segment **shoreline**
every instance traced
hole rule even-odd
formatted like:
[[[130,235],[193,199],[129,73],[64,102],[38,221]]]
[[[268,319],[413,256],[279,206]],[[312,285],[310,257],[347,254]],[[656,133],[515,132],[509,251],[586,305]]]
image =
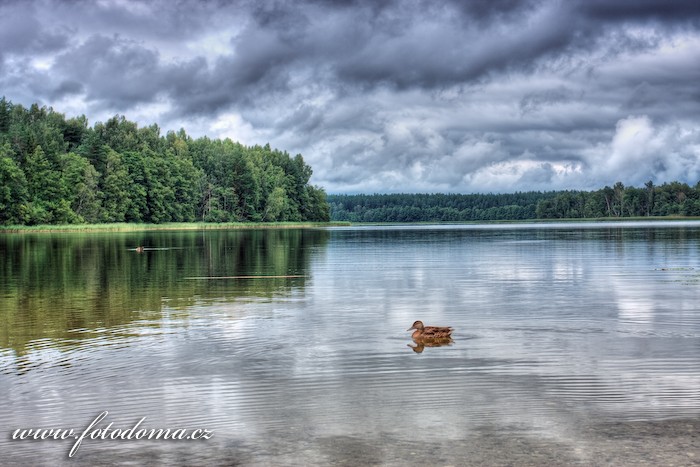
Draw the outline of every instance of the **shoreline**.
[[[600,223],[648,222],[671,222],[700,221],[700,217],[694,216],[653,216],[645,217],[612,217],[590,218],[571,218],[549,219],[516,219],[468,221],[430,221],[408,222],[355,222],[347,221],[347,225],[358,226],[373,226],[414,225],[487,225],[510,224],[564,224],[587,223],[591,224]]]
[[[318,222],[249,222],[217,223],[195,222],[152,224],[124,223],[89,224],[47,224],[28,226],[20,225],[0,226],[0,234],[23,233],[75,233],[108,232],[174,231],[181,230],[227,230],[321,228],[334,227],[369,226],[429,225],[488,225],[511,224],[533,224],[586,223],[590,224],[601,223],[644,222],[669,222],[700,221],[700,217],[694,216],[655,216],[651,217],[618,217],[584,218],[538,219],[463,221],[432,221],[410,222],[360,222],[340,221]]]
[[[104,232],[130,232],[153,231],[204,230],[235,230],[258,229],[282,229],[315,228],[349,226],[350,222],[332,221],[330,222],[288,222],[266,223],[259,222],[243,223],[207,223],[203,222],[181,223],[148,224],[126,223],[92,224],[60,224],[54,225],[48,224],[32,226],[0,226],[0,233],[6,234],[19,233],[81,233]]]

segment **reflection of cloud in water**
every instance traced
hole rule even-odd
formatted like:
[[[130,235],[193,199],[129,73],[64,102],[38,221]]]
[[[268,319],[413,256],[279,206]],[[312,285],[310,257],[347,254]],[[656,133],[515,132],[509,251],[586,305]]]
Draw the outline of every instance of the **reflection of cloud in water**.
[[[564,281],[571,281],[583,279],[584,269],[580,261],[573,261],[569,258],[555,258],[552,263],[551,276],[553,280]]]
[[[401,241],[383,232],[368,236],[347,232],[308,255],[307,280],[302,286],[284,284],[263,295],[224,283],[187,302],[163,298],[160,310],[122,327],[132,335],[65,353],[69,366],[57,371],[2,375],[0,391],[9,395],[14,408],[0,407],[0,415],[10,424],[62,417],[72,410],[70,419],[83,424],[105,400],[113,411],[131,422],[148,415],[149,426],[181,425],[214,429],[218,444],[189,448],[201,453],[213,446],[233,446],[247,454],[251,464],[287,460],[325,464],[351,450],[385,446],[360,459],[406,465],[402,448],[413,444],[438,451],[448,464],[451,445],[471,448],[493,461],[479,446],[492,441],[494,454],[506,443],[531,449],[552,445],[575,460],[592,464],[601,441],[592,439],[587,427],[602,420],[658,419],[700,416],[700,371],[696,346],[700,325],[696,309],[698,291],[671,275],[653,271],[659,251],[644,251],[645,242],[607,249],[608,241],[559,239],[553,232],[547,242],[509,243],[488,240],[501,233],[422,235],[399,232]],[[407,349],[411,333],[404,331],[415,320],[455,327],[454,344],[417,354]],[[533,230],[507,235],[531,240],[541,234]],[[45,395],[44,386],[56,392],[40,406],[33,402]]]
[[[627,321],[637,324],[651,324],[653,321],[656,302],[653,297],[653,288],[641,288],[637,286],[634,278],[622,278],[613,276],[609,281],[618,310],[619,316],[623,323]]]

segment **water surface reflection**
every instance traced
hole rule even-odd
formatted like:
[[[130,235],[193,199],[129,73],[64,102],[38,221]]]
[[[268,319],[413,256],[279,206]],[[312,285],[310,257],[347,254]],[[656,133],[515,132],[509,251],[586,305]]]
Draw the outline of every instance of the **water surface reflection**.
[[[347,228],[313,231],[210,232],[41,237],[1,237],[0,245],[7,253],[2,264],[3,307],[0,364],[1,417],[6,434],[11,427],[48,426],[83,427],[102,410],[108,410],[115,426],[128,427],[145,415],[150,426],[206,427],[216,434],[210,442],[199,444],[94,441],[84,446],[76,463],[134,462],[197,464],[324,464],[518,463],[688,463],[697,444],[700,410],[699,226],[693,225],[654,226],[438,227]],[[69,446],[58,442],[25,443],[4,438],[0,445],[15,460],[65,461]],[[453,342],[439,346],[414,343],[405,329],[415,319],[454,327]],[[298,278],[191,280],[187,277],[260,276],[302,276]],[[140,244],[166,249],[137,254],[128,249]]]
[[[0,346],[12,349],[19,354],[25,353],[25,347],[38,340],[56,337],[58,346],[107,333],[113,337],[122,332],[131,333],[124,327],[136,321],[156,323],[164,305],[183,310],[204,302],[271,298],[305,284],[308,265],[312,251],[323,247],[330,234],[324,230],[293,230],[204,231],[121,233],[0,235],[0,289],[0,318],[4,324],[0,337]],[[216,280],[221,277],[242,277],[247,279]],[[137,253],[135,247],[145,245],[145,251]]]

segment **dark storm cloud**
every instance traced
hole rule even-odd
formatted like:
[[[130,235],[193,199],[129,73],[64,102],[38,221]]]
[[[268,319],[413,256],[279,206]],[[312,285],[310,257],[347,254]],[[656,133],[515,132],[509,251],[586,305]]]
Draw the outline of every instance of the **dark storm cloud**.
[[[365,2],[358,2],[355,9],[312,8],[309,4],[285,3],[257,8],[254,15],[257,24],[247,32],[252,40],[264,39],[267,47],[262,50],[249,46],[245,39],[238,43],[237,51],[249,64],[270,63],[269,58],[277,54],[287,57],[287,63],[309,65],[318,60],[335,71],[335,77],[344,81],[356,79],[366,83],[392,83],[398,86],[416,86],[431,87],[467,81],[511,67],[527,67],[539,58],[592,47],[590,41],[614,41],[609,46],[611,50],[654,46],[647,38],[638,38],[605,29],[607,24],[622,15],[621,22],[658,18],[670,19],[675,24],[690,24],[699,17],[697,2],[683,2],[669,7],[668,2],[644,2],[643,7],[631,2],[626,6],[612,2],[572,2],[476,1],[472,2],[395,2],[375,9]],[[626,8],[631,11],[630,18],[620,14]]]
[[[619,0],[615,1],[601,0],[580,0],[578,8],[586,15],[595,20],[621,21],[646,20],[650,19],[679,21],[678,22],[697,21],[700,15],[697,1],[691,0]]]
[[[80,82],[68,80],[66,80],[59,83],[53,90],[50,95],[54,99],[58,99],[69,96],[82,94],[84,91],[84,86]]]
[[[288,93],[295,74],[306,74],[311,80],[321,80],[338,91],[360,92],[367,88],[389,84],[398,88],[417,87],[432,88],[473,80],[515,63],[525,64],[544,50],[561,41],[562,29],[548,28],[546,33],[539,33],[529,42],[522,42],[518,37],[505,40],[484,41],[476,32],[465,29],[459,19],[449,19],[455,12],[429,3],[406,6],[399,4],[386,4],[378,6],[370,1],[347,7],[335,8],[325,4],[276,3],[257,6],[251,10],[251,21],[238,36],[232,39],[232,53],[220,57],[201,73],[190,96],[179,96],[179,106],[183,112],[203,114],[215,112],[232,104],[253,105],[276,94]],[[479,15],[492,16],[495,12],[483,6],[475,9]]]
[[[29,2],[0,2],[0,57],[9,55],[51,52],[63,48],[67,42],[67,33],[66,28],[44,28],[35,16],[35,5]]]
[[[268,141],[291,152],[302,152],[315,169],[315,179],[332,191],[458,191],[597,186],[617,177],[631,183],[648,178],[700,176],[698,120],[700,113],[700,5],[697,1],[483,0],[442,2],[349,0],[333,1],[138,1],[45,1],[0,3],[0,83],[9,97],[49,103],[64,101],[101,115],[153,108],[153,120],[164,125],[193,125],[201,135],[259,138],[251,143]]]
[[[584,48],[594,35],[606,35],[602,25],[590,18],[613,21],[625,7],[609,7],[606,2],[532,2],[504,0],[446,3],[424,2],[346,2],[342,4],[291,2],[218,3],[214,2],[182,2],[173,7],[161,2],[136,3],[137,8],[127,3],[101,2],[90,8],[86,2],[55,3],[66,14],[81,14],[89,23],[127,36],[174,37],[201,33],[215,16],[251,19],[240,35],[232,39],[230,53],[201,68],[183,67],[168,80],[159,78],[173,71],[157,55],[136,43],[118,48],[94,36],[62,56],[63,60],[96,61],[102,65],[86,75],[79,72],[87,67],[77,66],[75,74],[100,79],[96,84],[84,83],[90,97],[102,96],[104,103],[152,102],[157,87],[168,92],[178,91],[177,102],[182,112],[204,114],[221,110],[232,104],[251,105],[276,93],[290,93],[290,81],[295,73],[304,72],[312,79],[326,80],[329,86],[348,86],[362,90],[376,86],[390,85],[400,89],[415,87],[428,89],[477,82],[503,72],[536,67],[541,59],[556,57],[568,61],[566,54],[577,48]],[[663,8],[662,3],[645,2],[643,6],[629,4],[633,19],[662,15],[685,23],[693,11],[689,2],[682,7]],[[138,90],[129,90],[126,84],[142,76],[151,76]],[[630,46],[628,36],[611,38],[626,51]],[[117,70],[126,75],[124,80],[115,79]],[[189,71],[196,76],[189,77],[182,71]]]
[[[385,3],[378,7],[366,1],[338,7],[309,3],[273,3],[255,7],[251,14],[253,21],[232,43],[234,54],[220,58],[207,72],[193,98],[182,101],[182,111],[203,113],[220,110],[230,103],[251,105],[278,93],[288,93],[294,73],[306,73],[310,79],[320,80],[337,89],[363,92],[374,87],[388,85],[400,89],[412,88],[435,89],[456,85],[468,85],[519,70],[534,72],[539,67],[560,66],[564,63],[585,60],[590,47],[596,44],[611,56],[635,49],[653,48],[656,43],[653,37],[639,37],[606,28],[618,9],[611,8],[607,17],[604,4],[505,1],[501,2],[411,3]],[[680,24],[687,24],[694,18],[692,6],[672,9],[677,15],[668,14],[661,3],[650,3],[645,8],[633,7],[633,20],[665,15]],[[603,16],[608,22],[598,21]]]
[[[59,18],[65,18],[76,29],[84,31],[89,34],[101,34],[112,35],[117,33],[135,39],[156,38],[160,40],[173,40],[178,41],[197,34],[204,29],[218,26],[219,19],[216,14],[222,5],[235,9],[238,2],[192,1],[154,0],[144,1],[101,1],[87,0],[55,1],[47,0],[39,4]]]
[[[143,47],[137,44],[119,37],[92,36],[85,40],[81,45],[58,56],[52,71],[71,78],[73,83],[83,83],[87,100],[100,101],[106,105],[120,111],[125,110],[135,103],[150,102],[156,97],[163,83],[163,74],[167,71],[160,66],[157,52]],[[66,92],[72,92],[69,87]]]
[[[401,88],[416,86],[430,88],[473,80],[513,64],[526,63],[553,46],[567,41],[564,27],[530,28],[534,34],[526,41],[521,40],[527,31],[511,36],[498,37],[500,23],[492,23],[493,30],[472,23],[481,18],[495,15],[496,9],[476,3],[469,8],[427,2],[397,3],[376,8],[367,3],[360,3],[352,10],[291,4],[255,12],[256,23],[236,45],[242,61],[256,68],[271,63],[270,57],[283,56],[282,64],[314,68],[318,72],[324,71],[341,83],[358,85],[362,87],[389,84]],[[266,48],[248,47],[248,38],[266,43]],[[465,9],[478,15],[464,22]],[[503,2],[515,9],[514,2]],[[506,14],[499,10],[499,18]]]

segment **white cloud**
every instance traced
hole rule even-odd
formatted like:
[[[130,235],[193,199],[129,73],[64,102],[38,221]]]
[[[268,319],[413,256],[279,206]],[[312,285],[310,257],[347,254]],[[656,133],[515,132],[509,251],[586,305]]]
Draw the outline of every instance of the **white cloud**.
[[[658,153],[661,142],[655,132],[649,117],[645,116],[629,117],[618,122],[616,128],[616,132],[611,145],[611,154],[607,164],[608,169],[622,173],[629,173],[649,170],[644,167],[650,161],[648,156]]]
[[[595,177],[606,184],[621,181],[626,184],[639,186],[648,180],[659,182],[678,180],[685,180],[694,185],[700,176],[700,153],[697,148],[700,141],[700,132],[689,122],[679,122],[657,125],[646,115],[630,116],[620,120],[616,124],[614,136],[609,144],[600,145],[595,151],[596,155],[593,161]]]
[[[210,124],[208,133],[211,137],[223,139],[227,138],[245,145],[251,146],[257,144],[265,144],[259,140],[261,135],[250,123],[246,121],[238,113],[229,112],[219,116]]]

